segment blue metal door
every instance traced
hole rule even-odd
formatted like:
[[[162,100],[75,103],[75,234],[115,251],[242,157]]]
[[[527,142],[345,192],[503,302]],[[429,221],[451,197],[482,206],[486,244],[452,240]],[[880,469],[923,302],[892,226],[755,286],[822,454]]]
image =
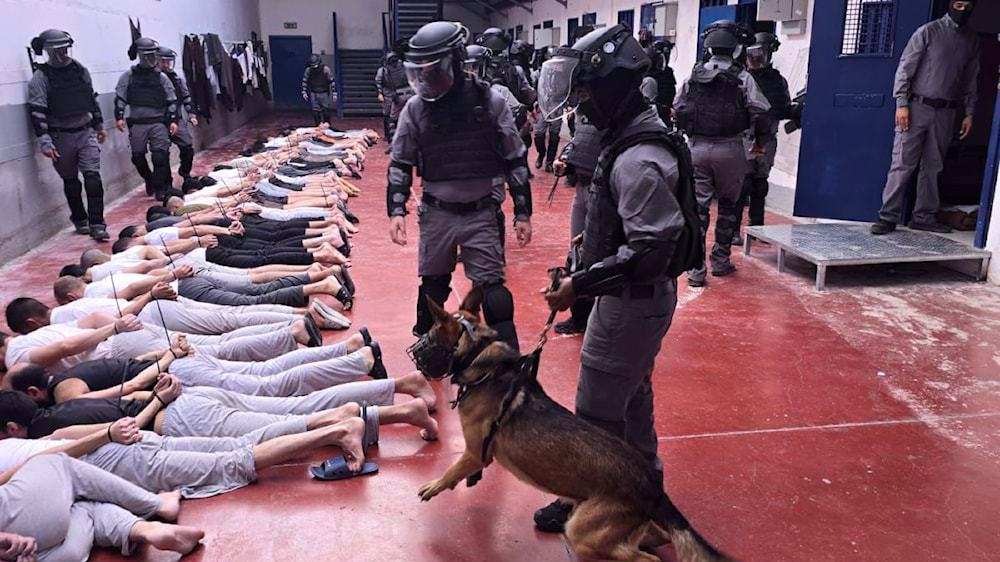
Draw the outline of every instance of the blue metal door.
[[[892,93],[895,70],[902,51],[914,31],[929,21],[932,0],[828,0],[815,3],[808,75],[808,97],[804,116],[795,202],[795,214],[799,216],[851,220],[872,221],[876,219],[890,162],[893,141],[895,104]]]
[[[302,76],[312,53],[312,43],[311,36],[269,36],[269,40],[272,63],[272,74],[275,108],[280,110],[303,109],[308,109],[308,105],[301,95],[301,86]]]

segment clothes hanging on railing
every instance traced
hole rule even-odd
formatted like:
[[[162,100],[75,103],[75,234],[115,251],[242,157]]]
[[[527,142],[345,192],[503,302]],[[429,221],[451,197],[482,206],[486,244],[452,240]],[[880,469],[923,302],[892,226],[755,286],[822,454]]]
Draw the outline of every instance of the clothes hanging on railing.
[[[192,100],[206,120],[210,120],[210,110],[218,100],[228,111],[241,111],[245,104],[245,98],[258,89],[267,100],[272,100],[267,74],[267,57],[264,45],[253,33],[250,41],[232,42],[223,41],[217,34],[209,33],[199,36],[195,34],[184,36],[183,69],[191,90]]]
[[[214,97],[211,92],[208,78],[206,72],[204,49],[198,35],[189,35],[184,38],[182,57],[182,66],[196,111],[208,124],[211,120],[211,111],[214,106]]]

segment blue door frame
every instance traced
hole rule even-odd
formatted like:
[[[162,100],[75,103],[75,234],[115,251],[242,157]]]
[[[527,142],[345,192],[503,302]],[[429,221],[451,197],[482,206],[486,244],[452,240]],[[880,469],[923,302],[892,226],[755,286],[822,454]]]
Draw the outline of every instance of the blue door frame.
[[[299,109],[304,110],[308,109],[308,103],[301,98],[301,85],[302,75],[309,62],[309,58],[312,53],[312,36],[288,35],[271,35],[269,39],[269,43],[272,67],[272,85],[276,109]]]
[[[994,199],[996,195],[996,186],[998,178],[998,170],[1000,170],[1000,96],[998,96],[995,107],[991,138],[987,156],[987,163],[984,176],[982,193],[975,237],[975,246],[982,249],[986,246]]]

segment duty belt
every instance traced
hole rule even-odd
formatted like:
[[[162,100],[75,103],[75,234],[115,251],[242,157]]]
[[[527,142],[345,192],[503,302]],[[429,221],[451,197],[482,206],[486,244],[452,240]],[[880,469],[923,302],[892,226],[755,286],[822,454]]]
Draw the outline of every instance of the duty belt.
[[[130,126],[135,125],[162,124],[166,125],[170,122],[164,117],[157,117],[135,118],[126,118],[126,123]]]
[[[425,205],[456,214],[466,214],[475,212],[486,208],[497,207],[498,203],[491,195],[482,198],[476,201],[463,203],[443,201],[425,192],[422,194],[421,201]]]
[[[92,127],[88,124],[89,125],[85,125],[77,127],[48,127],[49,132],[60,133],[74,133],[82,131]]]
[[[645,300],[652,299],[656,293],[656,286],[661,283],[645,283],[643,284],[631,284],[607,293],[609,296],[622,297],[627,296],[632,299],[641,300]],[[676,291],[676,280],[670,279],[663,282],[667,285],[674,291]]]
[[[931,98],[914,94],[910,96],[912,100],[917,101],[929,107],[936,109],[955,109],[960,107],[960,102],[958,101]]]

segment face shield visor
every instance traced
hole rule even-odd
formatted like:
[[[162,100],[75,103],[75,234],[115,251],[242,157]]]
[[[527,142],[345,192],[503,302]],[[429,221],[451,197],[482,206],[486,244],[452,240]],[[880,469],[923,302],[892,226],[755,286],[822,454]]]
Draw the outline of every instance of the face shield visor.
[[[172,57],[168,58],[161,58],[159,62],[161,70],[168,72],[175,70],[175,63],[176,59]]]
[[[481,79],[486,79],[486,67],[481,60],[471,59],[464,61],[463,70],[468,73]]]
[[[573,96],[573,78],[580,61],[577,57],[557,56],[542,63],[541,71],[538,80],[537,101],[544,119],[548,121],[553,121],[562,117],[566,109],[573,109],[575,105],[575,96]]]
[[[424,63],[405,62],[404,66],[407,79],[410,86],[418,96],[427,101],[435,101],[446,95],[453,85],[455,80],[452,55],[448,54],[439,59]]]
[[[761,69],[766,67],[770,64],[771,54],[770,49],[764,45],[753,45],[747,49],[747,66],[751,69]]]
[[[50,66],[57,67],[62,67],[67,65],[71,62],[72,52],[71,47],[67,46],[65,47],[47,48],[45,49],[47,62]]]
[[[159,56],[157,52],[153,51],[145,52],[139,53],[138,57],[139,65],[146,68],[152,68],[156,66],[159,60]]]

